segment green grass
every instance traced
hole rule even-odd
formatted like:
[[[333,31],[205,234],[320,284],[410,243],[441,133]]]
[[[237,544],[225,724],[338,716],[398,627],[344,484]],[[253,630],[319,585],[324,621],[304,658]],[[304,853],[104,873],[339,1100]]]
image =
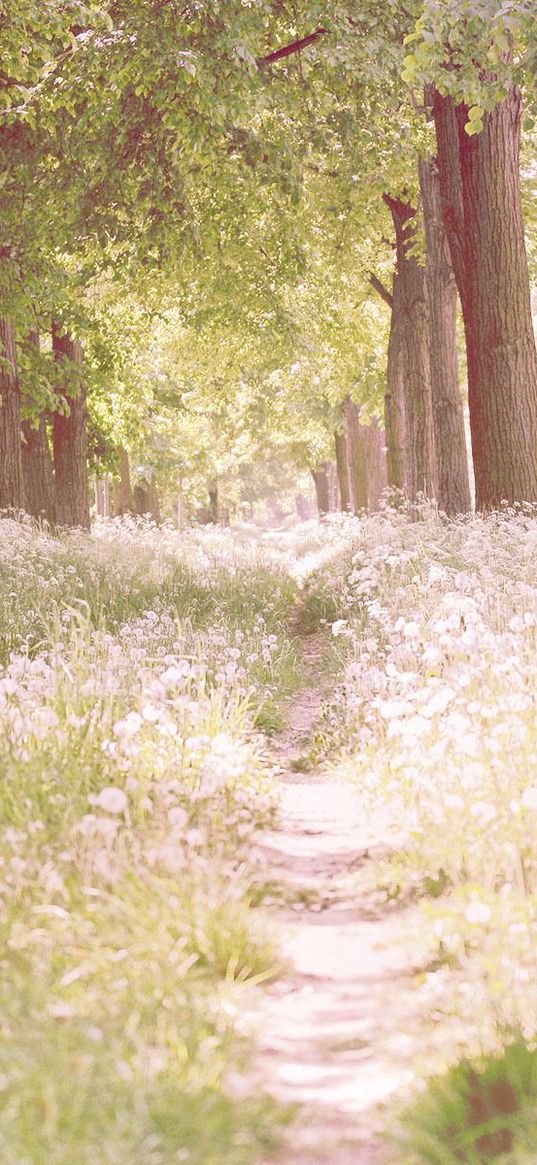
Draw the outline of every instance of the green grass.
[[[36,529],[0,523],[0,622],[4,667],[0,672],[0,873],[0,1160],[10,1165],[164,1165],[184,1161],[191,1165],[254,1165],[264,1157],[287,1117],[271,1100],[244,1087],[251,1052],[242,1017],[246,990],[279,972],[279,953],[252,911],[257,874],[248,857],[253,830],[271,825],[275,809],[255,722],[275,731],[290,692],[298,682],[299,657],[286,626],[297,589],[278,566],[250,550],[204,548],[203,537],[178,539],[170,532],[117,526],[101,541],[84,536],[51,539]]]
[[[499,1052],[473,1060],[464,1060],[442,1076],[429,1080],[425,1090],[403,1115],[398,1165],[491,1165],[494,1161],[501,1165],[533,1165],[537,1154],[537,1051],[520,1038]]]

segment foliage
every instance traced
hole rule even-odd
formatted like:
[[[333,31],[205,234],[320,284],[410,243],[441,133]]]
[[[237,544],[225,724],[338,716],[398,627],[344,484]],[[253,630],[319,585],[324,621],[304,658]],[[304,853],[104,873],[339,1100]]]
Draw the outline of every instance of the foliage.
[[[495,1160],[520,1165],[530,1165],[537,1148],[537,1127],[535,1116],[537,1093],[537,1052],[520,1038],[498,1053],[472,1061],[464,1060],[443,1076],[430,1080],[425,1090],[403,1115],[401,1143],[404,1165],[486,1165]]]

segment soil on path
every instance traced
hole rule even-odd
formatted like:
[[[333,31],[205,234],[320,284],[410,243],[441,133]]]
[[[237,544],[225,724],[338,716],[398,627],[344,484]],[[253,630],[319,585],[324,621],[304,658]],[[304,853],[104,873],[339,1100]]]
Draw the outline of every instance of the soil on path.
[[[273,905],[266,906],[280,933],[286,972],[265,992],[261,1010],[261,1043],[257,1065],[265,1088],[285,1104],[298,1105],[298,1114],[275,1161],[280,1165],[382,1165],[390,1157],[378,1131],[390,1131],[389,1100],[411,1076],[412,1043],[405,1034],[411,1021],[413,998],[410,964],[398,936],[404,917],[359,900],[356,874],[385,841],[386,822],[365,820],[356,791],[328,771],[298,772],[293,767],[302,756],[320,713],[324,691],[315,682],[323,642],[314,637],[305,640],[306,667],[313,683],[293,700],[287,728],[273,748],[281,777],[279,829],[260,838],[260,850],[267,880],[282,888]]]

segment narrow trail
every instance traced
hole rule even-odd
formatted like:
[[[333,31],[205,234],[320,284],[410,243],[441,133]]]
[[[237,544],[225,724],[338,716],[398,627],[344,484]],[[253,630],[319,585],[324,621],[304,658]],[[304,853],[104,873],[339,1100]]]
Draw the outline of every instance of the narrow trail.
[[[265,1088],[286,1105],[299,1106],[297,1116],[278,1155],[270,1160],[278,1165],[382,1165],[389,1157],[378,1136],[380,1127],[390,1130],[385,1112],[379,1122],[379,1107],[408,1080],[412,1045],[405,1035],[412,1011],[411,967],[397,936],[403,918],[388,909],[380,913],[371,902],[359,902],[357,874],[385,838],[385,823],[364,820],[356,790],[322,769],[303,774],[293,768],[304,752],[321,711],[323,695],[318,679],[322,640],[312,636],[304,640],[305,666],[312,685],[299,693],[291,706],[287,728],[273,747],[274,757],[281,775],[279,829],[260,838],[260,851],[268,881],[281,887],[281,898],[265,908],[279,933],[286,966],[283,976],[266,990],[261,1009],[258,1069]]]

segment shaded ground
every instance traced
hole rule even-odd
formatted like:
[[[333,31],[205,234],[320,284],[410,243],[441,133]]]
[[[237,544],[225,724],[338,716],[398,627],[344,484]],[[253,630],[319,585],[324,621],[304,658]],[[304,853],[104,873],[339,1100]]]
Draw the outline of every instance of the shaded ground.
[[[279,830],[259,838],[259,848],[268,881],[282,889],[276,903],[267,907],[280,932],[287,972],[265,992],[261,1018],[261,1044],[258,1065],[265,1086],[282,1102],[301,1107],[277,1160],[280,1165],[380,1165],[388,1158],[378,1136],[379,1127],[390,1128],[385,1111],[379,1120],[379,1107],[410,1078],[411,1042],[405,1035],[414,1005],[409,959],[396,937],[405,918],[388,910],[380,914],[372,903],[358,901],[356,873],[383,840],[387,822],[363,820],[358,797],[350,785],[339,781],[327,770],[302,774],[295,770],[322,706],[323,690],[314,684],[322,643],[313,637],[305,641],[306,662],[313,684],[294,699],[287,728],[273,748],[281,776]]]

